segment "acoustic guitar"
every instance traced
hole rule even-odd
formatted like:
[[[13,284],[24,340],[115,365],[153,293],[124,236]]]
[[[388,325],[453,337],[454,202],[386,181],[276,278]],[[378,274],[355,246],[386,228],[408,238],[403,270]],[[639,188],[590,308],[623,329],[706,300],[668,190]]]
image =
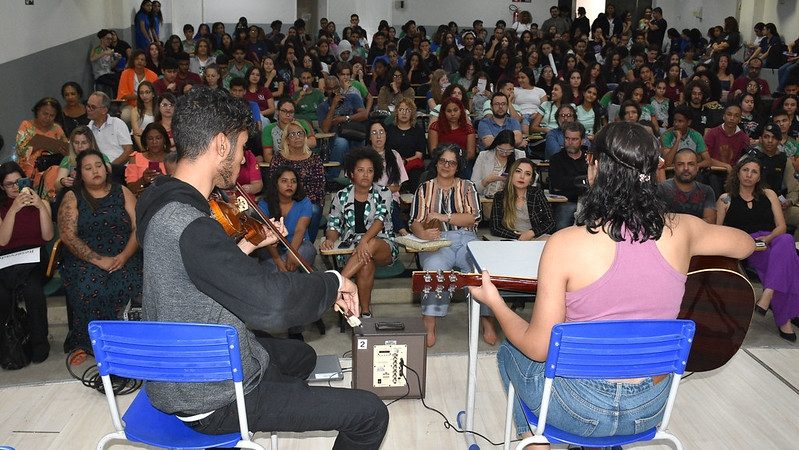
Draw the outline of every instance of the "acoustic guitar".
[[[693,320],[697,326],[686,370],[694,372],[710,371],[719,368],[728,362],[741,346],[751,323],[756,298],[754,288],[743,273],[738,260],[715,256],[694,256],[691,261],[687,278],[685,291],[678,318]],[[480,286],[482,282],[481,274],[470,274],[451,271],[435,272],[415,271],[412,276],[412,292],[417,293],[440,293],[470,286]],[[491,276],[492,282],[501,290],[535,294],[538,280],[503,276]]]

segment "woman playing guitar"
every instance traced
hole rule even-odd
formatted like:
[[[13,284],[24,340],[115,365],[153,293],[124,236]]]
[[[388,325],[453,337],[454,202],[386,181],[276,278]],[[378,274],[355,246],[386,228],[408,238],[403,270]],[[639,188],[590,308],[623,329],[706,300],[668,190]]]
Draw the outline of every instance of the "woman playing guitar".
[[[657,141],[639,124],[617,123],[608,126],[596,136],[593,152],[587,154],[589,189],[576,225],[555,233],[548,242],[541,257],[537,297],[531,321],[527,323],[507,306],[485,272],[481,288],[470,287],[473,297],[492,309],[507,338],[498,351],[498,363],[504,384],[513,383],[527,405],[538,405],[544,381],[543,366],[553,325],[561,322],[628,319],[673,319],[677,317],[685,289],[685,283],[691,257],[695,255],[720,255],[739,259],[747,257],[754,249],[754,242],[746,233],[730,228],[708,224],[692,216],[666,213],[665,205],[658,196],[655,176],[661,149]],[[616,434],[634,434],[636,425],[646,430],[660,422],[670,383],[662,383],[668,376],[627,380],[598,380],[589,384],[573,379],[557,379],[554,385],[555,396],[564,401],[551,403],[547,422],[573,434],[598,437]],[[529,436],[529,428],[520,411],[515,411],[517,431]],[[585,423],[596,423],[596,427],[584,427],[575,415],[585,418]]]

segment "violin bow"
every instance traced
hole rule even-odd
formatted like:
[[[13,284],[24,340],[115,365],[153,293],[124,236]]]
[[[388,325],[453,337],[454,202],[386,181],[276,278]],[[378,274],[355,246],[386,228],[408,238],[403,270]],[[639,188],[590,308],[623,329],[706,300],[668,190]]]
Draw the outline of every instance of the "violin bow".
[[[307,264],[293,248],[283,235],[279,231],[269,218],[264,215],[258,206],[254,204],[243,190],[242,186],[237,183],[236,186],[236,190],[239,194],[239,195],[245,199],[250,209],[254,210],[260,219],[277,237],[281,244],[285,246],[288,252],[295,258],[306,273],[311,273],[312,269]]]
[[[311,268],[306,263],[292,247],[289,243],[276,227],[249,198],[239,183],[236,183],[236,190],[240,196],[244,198],[250,209],[253,209],[261,220],[277,237],[281,244],[285,246],[287,250],[299,263],[302,268],[308,273],[312,272]],[[344,316],[351,327],[356,327],[361,325],[360,319],[346,311],[336,304],[333,308]]]

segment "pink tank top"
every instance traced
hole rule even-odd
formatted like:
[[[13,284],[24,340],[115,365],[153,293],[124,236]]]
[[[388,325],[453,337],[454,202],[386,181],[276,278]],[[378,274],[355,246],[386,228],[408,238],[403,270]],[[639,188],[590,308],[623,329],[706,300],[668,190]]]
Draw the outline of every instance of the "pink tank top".
[[[592,284],[573,292],[566,292],[566,322],[609,320],[650,319],[673,319],[677,317],[685,289],[686,275],[677,271],[663,258],[654,240],[648,240],[642,243],[625,241],[616,243],[616,252],[614,260],[608,271]]]

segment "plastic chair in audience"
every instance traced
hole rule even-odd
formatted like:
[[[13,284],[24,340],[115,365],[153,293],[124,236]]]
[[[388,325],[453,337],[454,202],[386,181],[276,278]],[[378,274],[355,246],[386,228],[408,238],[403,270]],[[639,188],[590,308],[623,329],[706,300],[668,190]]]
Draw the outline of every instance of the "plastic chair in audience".
[[[115,431],[104,436],[97,444],[97,449],[102,450],[110,440],[123,439],[164,448],[196,449],[205,448],[240,448],[264,450],[262,446],[252,441],[247,422],[243,386],[243,374],[237,330],[231,326],[224,325],[158,322],[92,321],[88,328],[92,345],[113,421]],[[197,432],[173,415],[163,413],[152,406],[144,388],[139,393],[125,413],[121,421],[110,377],[112,375],[150,381],[173,382],[211,382],[232,380],[237,404],[240,432],[221,435],[210,435]],[[272,434],[270,447],[277,450],[277,436]]]
[[[545,379],[540,412],[538,417],[516,396],[513,384],[509,385],[506,415],[505,449],[510,449],[513,404],[515,399],[521,405],[534,436],[523,439],[517,446],[517,450],[534,443],[570,444],[588,447],[613,447],[640,441],[667,440],[673,442],[677,450],[683,450],[680,440],[667,430],[679,383],[686,366],[695,330],[695,322],[688,320],[626,320],[562,323],[555,325],[552,330],[545,369]],[[602,437],[583,437],[566,432],[546,423],[554,377],[589,379],[621,379],[648,377],[673,373],[669,395],[661,425],[637,434]]]

